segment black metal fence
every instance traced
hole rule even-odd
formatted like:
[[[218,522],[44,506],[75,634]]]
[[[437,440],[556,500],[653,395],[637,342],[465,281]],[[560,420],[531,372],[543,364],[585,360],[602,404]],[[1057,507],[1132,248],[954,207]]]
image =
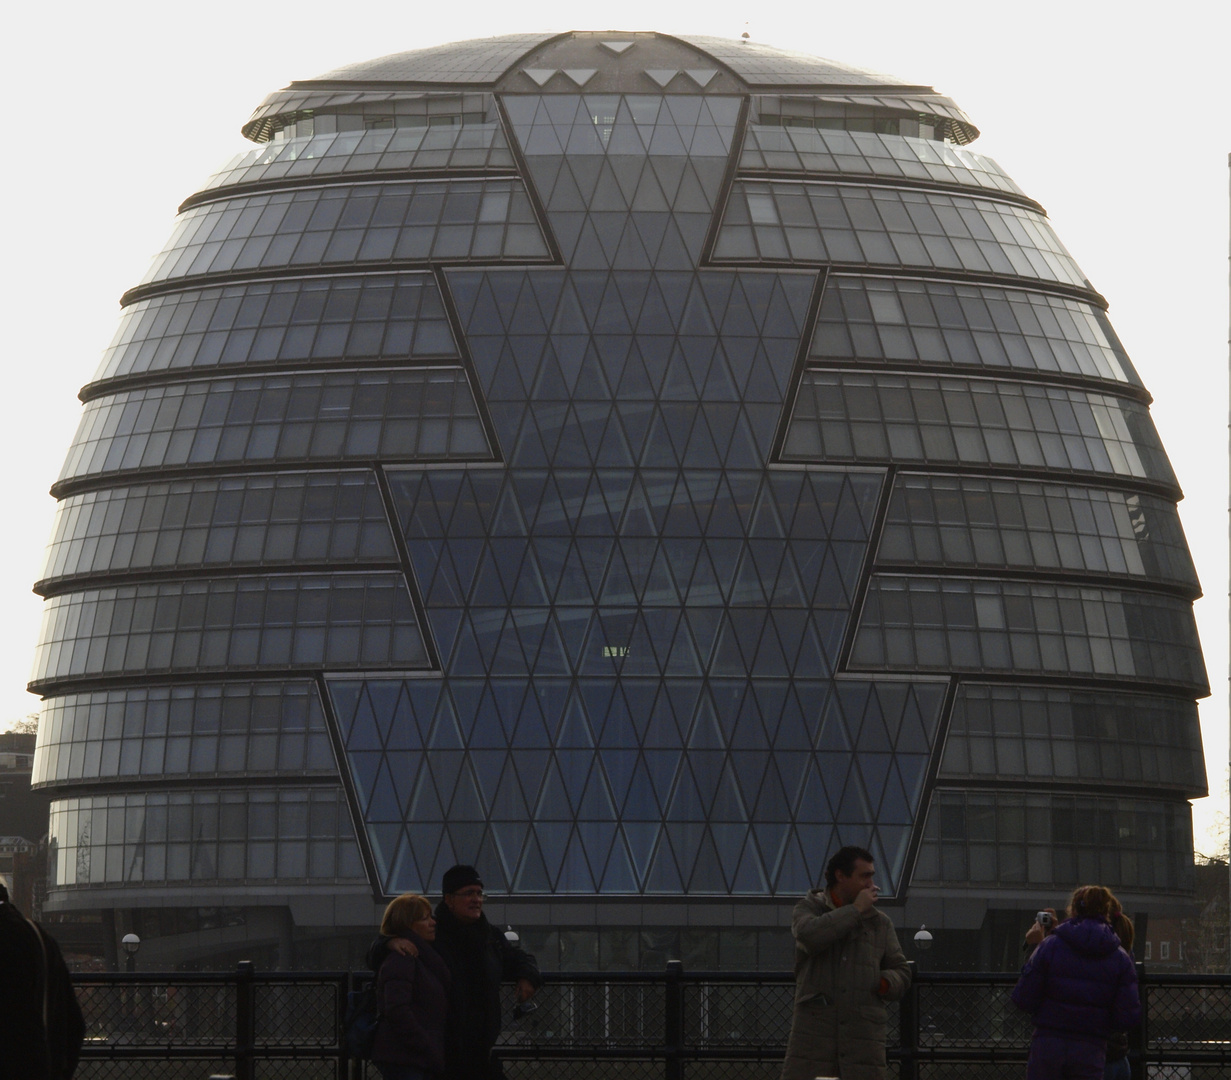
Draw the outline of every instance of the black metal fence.
[[[506,1026],[499,1049],[509,1080],[777,1080],[790,1023],[794,983],[789,973],[688,973],[675,961],[657,973],[550,973],[531,1013],[514,1019],[512,992],[506,997]],[[236,972],[221,974],[80,975],[75,981],[87,1024],[87,1039],[77,1077],[81,1080],[205,1080],[216,1075],[246,1080],[343,1080],[378,1076],[374,1068],[347,1059],[341,1037],[348,988],[361,985],[370,975],[339,973],[258,973],[243,963]],[[1008,1001],[1016,974],[919,973],[906,999],[890,1007],[889,1076],[900,1080],[1018,1080],[1023,1074],[1030,1034],[1030,1020]],[[1131,1035],[1134,1080],[1231,1080],[1231,975],[1154,975],[1140,971],[1145,1020]]]

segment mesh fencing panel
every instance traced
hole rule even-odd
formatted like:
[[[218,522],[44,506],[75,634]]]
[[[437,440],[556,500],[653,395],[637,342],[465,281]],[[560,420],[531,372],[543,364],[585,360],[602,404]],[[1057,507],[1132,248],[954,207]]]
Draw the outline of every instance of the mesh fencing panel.
[[[662,1080],[664,1069],[662,1061],[617,1059],[572,1059],[568,1060],[505,1061],[504,1068],[507,1080]]]
[[[301,1059],[281,1060],[258,1059],[255,1063],[255,1080],[337,1080],[337,1059]],[[379,1074],[373,1068],[373,1076],[378,1078]]]
[[[1231,1050],[1231,996],[1226,987],[1212,985],[1189,985],[1179,986],[1164,984],[1150,987],[1147,997],[1147,1030],[1151,1047],[1178,1050]]]
[[[1025,1073],[1025,1062],[966,1062],[920,1063],[918,1075],[919,1080],[1021,1080]]]
[[[757,1048],[784,1050],[791,1025],[794,985],[755,983],[723,983],[688,984],[684,988],[684,1022],[685,1044],[690,1047]]]
[[[523,1016],[514,1019],[515,995],[507,988],[502,1000],[505,1023],[500,1040],[502,1046],[531,1045],[545,1048],[588,1047],[643,1049],[660,1045],[664,1042],[665,986],[647,982],[576,983],[552,984],[543,987],[534,997],[535,1010]]]
[[[984,1047],[995,1048],[1028,1046],[1031,1030],[1030,1017],[1014,1006],[1010,998],[1012,983],[924,984],[918,986],[921,1047]]]
[[[156,1045],[172,1043],[179,1046],[232,1046],[236,1033],[237,995],[235,986],[222,984],[144,984],[92,983],[87,978],[77,977],[75,987],[85,1020],[87,1045]]]
[[[208,1080],[213,1076],[234,1076],[234,1063],[226,1059],[212,1060],[123,1060],[83,1059],[73,1074],[74,1080]]]
[[[269,1046],[324,1047],[337,1045],[340,984],[289,983],[269,982],[254,987],[256,1032],[257,1045]]]

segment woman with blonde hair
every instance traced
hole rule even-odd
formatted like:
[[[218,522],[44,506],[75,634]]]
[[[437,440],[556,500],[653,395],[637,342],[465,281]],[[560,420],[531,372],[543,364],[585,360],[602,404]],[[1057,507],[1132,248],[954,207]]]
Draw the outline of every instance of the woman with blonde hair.
[[[1103,1080],[1108,1037],[1134,1026],[1141,1017],[1136,971],[1112,922],[1127,921],[1111,891],[1101,886],[1084,886],[1074,890],[1068,906],[1068,918],[1040,943],[1025,965],[1012,995],[1013,1003],[1033,1016],[1034,1027],[1027,1070],[1027,1080]]]
[[[397,897],[386,907],[379,931],[384,938],[402,938],[414,944],[414,955],[389,952],[380,964],[377,976],[377,1000],[380,1019],[371,1058],[385,1080],[435,1080],[445,1074],[444,1035],[451,973],[432,945],[436,935],[436,923],[429,900],[412,892]]]

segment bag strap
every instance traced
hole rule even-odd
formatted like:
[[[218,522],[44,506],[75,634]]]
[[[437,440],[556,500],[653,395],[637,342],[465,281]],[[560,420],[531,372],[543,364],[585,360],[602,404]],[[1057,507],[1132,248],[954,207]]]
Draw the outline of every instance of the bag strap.
[[[51,1050],[50,1035],[50,981],[49,963],[46,945],[40,926],[28,917],[23,916],[33,931],[40,951],[42,961],[38,973],[41,986],[43,1039],[48,1053],[48,1060],[50,1061]]]

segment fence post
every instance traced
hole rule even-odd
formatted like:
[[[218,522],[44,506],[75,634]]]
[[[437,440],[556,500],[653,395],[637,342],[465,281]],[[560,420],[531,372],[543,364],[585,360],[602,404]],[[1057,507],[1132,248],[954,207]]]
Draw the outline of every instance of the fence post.
[[[1146,1056],[1148,1045],[1148,996],[1145,965],[1141,962],[1135,963],[1141,1007],[1141,1020],[1138,1026],[1129,1032],[1129,1049],[1132,1080],[1146,1080],[1148,1070]]]
[[[682,980],[683,970],[682,961],[672,960],[667,963],[665,981],[665,1016],[664,1020],[665,1054],[665,1080],[683,1080],[683,1067],[682,1056],[684,1037],[684,1017]]]
[[[236,1007],[237,1011],[236,1024],[235,1070],[236,1080],[255,1080],[255,997],[254,990],[255,970],[252,961],[242,961],[237,964],[236,981]]]
[[[918,1053],[920,1042],[919,984],[917,978],[917,964],[913,961],[908,961],[911,978],[907,992],[900,1001],[899,1022],[899,1047],[900,1053],[899,1080],[918,1080]]]

